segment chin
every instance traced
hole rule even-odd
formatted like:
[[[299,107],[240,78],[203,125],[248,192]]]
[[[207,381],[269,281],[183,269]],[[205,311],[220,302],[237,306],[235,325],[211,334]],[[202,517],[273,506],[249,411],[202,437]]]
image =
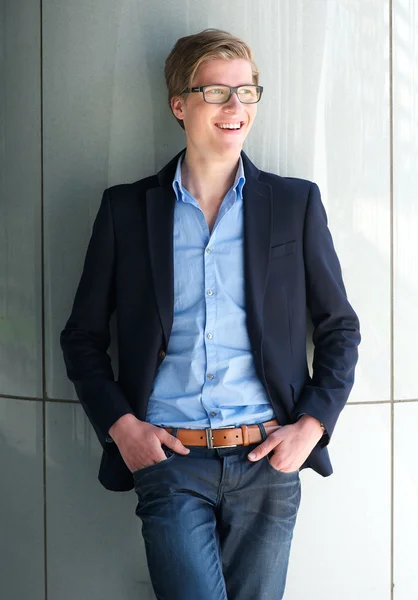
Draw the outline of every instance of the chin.
[[[233,146],[225,147],[227,146],[220,147],[218,148],[217,153],[221,155],[226,157],[229,156],[237,157],[240,155],[242,148],[242,144]]]

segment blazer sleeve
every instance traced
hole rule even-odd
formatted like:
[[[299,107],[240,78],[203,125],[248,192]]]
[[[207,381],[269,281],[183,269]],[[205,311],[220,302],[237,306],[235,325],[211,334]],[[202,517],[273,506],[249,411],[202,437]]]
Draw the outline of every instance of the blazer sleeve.
[[[361,340],[359,320],[347,298],[340,265],[328,226],[326,213],[317,184],[311,183],[306,210],[304,228],[304,257],[307,304],[314,325],[313,336],[314,351],[312,380],[303,389],[292,413],[297,419],[304,413],[311,415],[324,424],[326,431],[318,444],[324,448],[329,442],[339,415],[347,401],[354,382],[354,372],[358,357],[358,346]]]
[[[118,382],[115,381],[110,357],[107,351],[110,343],[109,320],[116,307],[115,294],[115,240],[109,188],[103,192],[102,201],[95,219],[85,258],[83,270],[75,296],[71,313],[65,326],[60,335],[60,341],[68,378],[73,382],[78,397],[103,447],[112,440],[108,435],[108,430],[116,420],[125,414],[134,413]]]

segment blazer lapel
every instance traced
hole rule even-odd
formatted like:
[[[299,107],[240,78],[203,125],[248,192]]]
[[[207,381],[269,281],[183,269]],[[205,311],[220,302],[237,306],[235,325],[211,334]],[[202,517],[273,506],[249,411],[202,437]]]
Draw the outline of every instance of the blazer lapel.
[[[253,348],[260,349],[262,339],[264,294],[268,272],[271,237],[272,197],[271,186],[258,180],[261,173],[244,152],[241,152],[246,180],[243,190],[244,216],[244,259],[245,293],[247,317],[247,328]],[[157,174],[156,187],[150,188],[146,191],[147,220],[149,252],[155,292],[166,349],[172,328],[174,303],[173,231],[174,223],[174,209],[176,198],[172,185],[178,160],[184,148]]]
[[[260,351],[263,333],[263,314],[264,296],[269,265],[272,223],[272,190],[270,185],[260,181],[261,171],[251,162],[246,154],[241,152],[246,180],[243,190],[244,216],[244,262],[245,290],[247,321],[247,329],[253,349]]]
[[[176,198],[172,185],[179,157],[184,150],[182,150],[157,174],[156,179],[157,187],[149,188],[146,193],[146,205],[149,253],[156,300],[165,342],[165,348],[167,348],[173,322],[174,290],[173,243],[174,209]]]

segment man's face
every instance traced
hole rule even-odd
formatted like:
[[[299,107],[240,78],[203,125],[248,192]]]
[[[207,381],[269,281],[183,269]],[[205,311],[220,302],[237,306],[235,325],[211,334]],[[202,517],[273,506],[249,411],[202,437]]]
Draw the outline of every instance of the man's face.
[[[188,146],[193,145],[196,149],[206,153],[227,154],[236,155],[240,153],[243,143],[251,128],[257,112],[257,104],[242,104],[234,92],[226,104],[211,104],[204,101],[202,92],[188,94],[184,98],[173,98],[171,104],[175,116],[184,121]],[[201,64],[194,79],[192,87],[214,84],[221,84],[235,86],[253,83],[251,65],[249,61],[242,59],[226,60],[222,59],[206,60]],[[241,128],[237,130],[227,130],[217,127],[219,123],[226,124],[232,124],[241,123]]]

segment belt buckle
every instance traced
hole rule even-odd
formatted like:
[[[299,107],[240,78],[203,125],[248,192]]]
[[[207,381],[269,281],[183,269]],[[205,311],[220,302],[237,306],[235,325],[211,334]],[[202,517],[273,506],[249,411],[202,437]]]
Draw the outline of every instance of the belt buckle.
[[[205,428],[207,447],[212,449],[216,448],[228,448],[237,447],[237,444],[233,445],[225,445],[213,446],[213,443],[212,428],[208,427],[210,428]],[[215,429],[222,429],[235,428],[234,424],[229,426],[222,426]]]

